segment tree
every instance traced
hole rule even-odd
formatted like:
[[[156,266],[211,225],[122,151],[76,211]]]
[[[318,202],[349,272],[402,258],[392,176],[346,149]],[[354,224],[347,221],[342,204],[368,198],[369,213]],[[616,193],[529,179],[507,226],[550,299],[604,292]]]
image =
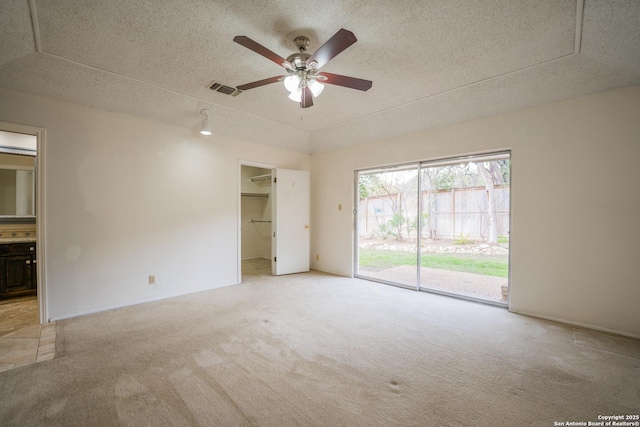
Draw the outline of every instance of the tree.
[[[443,190],[449,190],[466,186],[468,181],[472,179],[468,169],[468,164],[455,165],[434,167],[429,167],[422,169],[422,186],[421,197],[427,196],[424,206],[422,225],[426,226],[427,235],[429,239],[436,240],[437,236],[437,231],[435,227],[435,213],[436,193]]]
[[[421,198],[426,192],[426,202],[423,209],[427,212],[422,212],[423,222],[422,224],[426,226],[429,240],[436,240],[436,231],[433,223],[434,217],[434,202],[433,191],[441,187],[443,182],[447,183],[443,186],[450,186],[453,179],[441,180],[438,173],[438,169],[434,168],[430,168],[426,169],[422,169],[422,183]],[[447,179],[451,177],[451,175],[447,175]]]
[[[416,219],[409,214],[414,211],[412,206],[407,206],[415,202],[417,179],[417,174],[412,171],[402,170],[359,175],[358,188],[360,199],[373,198],[387,206],[391,214],[375,214],[375,220],[378,225],[378,231],[384,235],[393,235],[398,241],[410,236],[410,234],[416,227]],[[378,222],[380,217],[384,219],[382,225]]]
[[[359,197],[362,199],[377,195],[380,190],[380,178],[378,174],[360,174],[359,177]]]
[[[495,194],[495,181],[497,176],[501,176],[496,162],[488,162],[488,168],[484,162],[477,162],[478,171],[484,180],[487,194],[488,206],[488,212],[489,232],[488,243],[496,244],[498,239],[498,230]]]

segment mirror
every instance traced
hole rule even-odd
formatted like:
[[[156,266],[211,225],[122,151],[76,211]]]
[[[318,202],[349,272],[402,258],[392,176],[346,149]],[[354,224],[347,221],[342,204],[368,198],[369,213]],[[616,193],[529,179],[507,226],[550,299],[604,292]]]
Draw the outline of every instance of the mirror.
[[[35,185],[34,174],[35,156],[0,153],[0,221],[14,219],[35,220]]]

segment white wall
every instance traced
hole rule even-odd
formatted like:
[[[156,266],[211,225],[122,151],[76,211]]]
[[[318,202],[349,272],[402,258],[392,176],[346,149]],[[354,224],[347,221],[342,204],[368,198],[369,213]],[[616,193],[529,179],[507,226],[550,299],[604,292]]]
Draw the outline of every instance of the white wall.
[[[344,149],[312,155],[312,268],[349,276],[353,274],[353,174],[355,169],[418,160],[424,160],[504,149],[512,149],[511,311],[539,316],[640,337],[640,190],[640,87],[636,86],[527,109]],[[348,207],[339,212],[338,204]]]
[[[194,129],[186,129],[121,114],[113,113],[0,89],[0,121],[46,128],[45,173],[46,189],[46,278],[49,318],[56,319],[233,284],[237,282],[238,263],[238,160],[267,162],[283,168],[309,170],[311,156],[215,135],[203,137]],[[148,285],[148,275],[156,275],[156,285]],[[194,117],[201,110],[194,104]]]

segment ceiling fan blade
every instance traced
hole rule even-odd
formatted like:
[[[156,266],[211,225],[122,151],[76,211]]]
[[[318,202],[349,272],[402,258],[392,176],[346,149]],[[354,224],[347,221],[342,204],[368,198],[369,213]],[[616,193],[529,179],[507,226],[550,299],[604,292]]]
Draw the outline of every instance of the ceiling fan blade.
[[[306,85],[302,91],[302,98],[300,104],[302,109],[303,108],[307,108],[313,106],[313,96],[311,91],[309,87],[307,86]]]
[[[307,64],[314,62],[318,64],[314,68],[319,69],[333,58],[353,44],[358,40],[352,32],[345,29],[341,29],[335,34],[324,44],[307,60]]]
[[[317,75],[320,76],[325,77],[325,79],[319,78],[317,80],[322,83],[332,84],[363,91],[366,91],[372,87],[372,81],[357,78],[324,72],[321,72]]]
[[[270,50],[249,38],[245,36],[237,36],[233,38],[233,41],[253,51],[283,67],[293,69],[292,65],[287,61],[283,58]]]
[[[280,81],[286,77],[287,76],[277,76],[269,78],[237,86],[237,89],[242,91],[262,86]]]

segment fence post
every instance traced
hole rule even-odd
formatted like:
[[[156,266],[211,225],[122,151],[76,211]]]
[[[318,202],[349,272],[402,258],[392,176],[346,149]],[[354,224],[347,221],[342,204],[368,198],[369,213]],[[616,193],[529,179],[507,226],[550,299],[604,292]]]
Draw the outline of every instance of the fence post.
[[[452,222],[451,236],[451,240],[455,240],[455,221],[456,223],[455,212],[456,208],[455,207],[455,188],[451,188],[451,199],[452,197],[451,204],[451,209],[452,219],[451,224]]]

